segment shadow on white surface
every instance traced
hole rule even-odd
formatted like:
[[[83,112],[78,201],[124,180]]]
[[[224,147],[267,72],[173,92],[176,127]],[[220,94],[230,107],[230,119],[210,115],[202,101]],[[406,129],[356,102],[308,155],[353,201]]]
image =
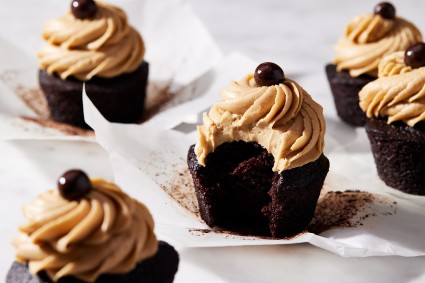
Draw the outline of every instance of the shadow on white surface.
[[[210,272],[215,274],[224,282],[264,282],[271,283],[292,282],[305,283],[318,282],[384,282],[389,283],[412,282],[424,282],[425,278],[422,271],[425,261],[424,257],[414,258],[384,257],[352,258],[342,258],[324,250],[305,244],[297,245],[250,247],[239,247],[192,249],[186,249],[180,252],[181,257],[193,264],[202,267]],[[215,282],[206,280],[201,282]]]

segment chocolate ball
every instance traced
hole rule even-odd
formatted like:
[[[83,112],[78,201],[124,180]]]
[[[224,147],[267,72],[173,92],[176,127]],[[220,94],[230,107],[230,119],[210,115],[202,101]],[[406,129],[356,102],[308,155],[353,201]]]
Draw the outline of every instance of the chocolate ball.
[[[64,173],[58,180],[58,188],[60,193],[62,197],[70,201],[78,200],[85,196],[86,194],[90,192],[91,188],[92,188],[90,180],[86,174],[82,170],[73,169],[75,170],[70,170]]]
[[[282,83],[285,79],[284,73],[282,69],[277,64],[270,62],[265,62],[257,66],[254,74],[254,78],[256,82],[259,86],[267,86],[276,85]]]
[[[425,44],[424,42],[420,42],[410,46],[406,51],[404,57],[404,61],[406,65],[411,67],[413,68],[417,68],[425,66]]]
[[[98,8],[97,7],[96,3],[92,0],[73,0],[71,4],[71,11],[74,16],[78,19],[85,19],[92,18],[96,13]]]
[[[374,9],[374,14],[377,14],[386,19],[394,19],[396,15],[396,11],[395,8],[391,3],[387,2],[382,2],[378,4],[377,4]]]

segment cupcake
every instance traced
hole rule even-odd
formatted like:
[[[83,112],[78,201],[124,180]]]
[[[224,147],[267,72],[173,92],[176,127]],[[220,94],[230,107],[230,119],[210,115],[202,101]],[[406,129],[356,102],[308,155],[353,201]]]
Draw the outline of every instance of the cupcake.
[[[187,158],[188,166],[192,176],[202,219],[211,227],[217,226],[240,234],[268,236],[279,238],[292,236],[305,230],[313,216],[320,192],[329,168],[329,161],[323,154],[325,127],[322,107],[297,83],[285,77],[281,68],[273,63],[266,62],[258,66],[254,74],[249,74],[238,82],[232,82],[222,94],[224,100],[212,106],[208,114],[204,113],[202,125],[198,126],[198,142],[190,147]]]
[[[425,43],[421,42],[413,45],[404,52],[400,51],[387,56],[380,62],[379,67],[378,79],[366,85],[359,93],[360,106],[367,116],[367,120],[365,128],[369,138],[379,177],[389,186],[407,193],[419,195],[425,195]]]
[[[387,2],[383,2],[374,7],[374,14],[367,14],[355,17],[347,26],[345,30],[345,36],[341,38],[335,46],[336,56],[332,64],[326,65],[326,72],[334,99],[338,116],[345,122],[354,126],[364,126],[366,119],[364,114],[359,107],[359,103],[358,94],[364,85],[376,79],[378,64],[383,57],[396,51],[404,50],[411,45],[422,40],[421,34],[413,24],[397,16],[394,6]]]
[[[158,242],[153,231],[154,225],[152,217],[145,206],[127,195],[115,185],[100,179],[89,179],[85,173],[79,170],[70,170],[58,179],[58,190],[50,190],[40,195],[31,203],[22,209],[27,222],[19,228],[20,234],[13,242],[16,249],[16,259],[8,273],[5,283],[10,283],[93,282],[115,282],[120,283],[133,282],[172,282],[178,267],[179,257],[173,247],[164,242]]]
[[[112,122],[129,123],[138,122],[142,116],[146,91],[148,72],[148,65],[144,60],[145,46],[140,34],[132,27],[128,23],[126,14],[120,8],[104,3],[91,0],[73,0],[71,10],[65,15],[49,21],[44,26],[42,37],[47,41],[47,45],[38,53],[39,67],[39,82],[49,106],[51,118],[57,121],[66,123],[81,127],[88,128],[84,120],[82,102],[82,90],[84,82],[89,97],[106,119]]]

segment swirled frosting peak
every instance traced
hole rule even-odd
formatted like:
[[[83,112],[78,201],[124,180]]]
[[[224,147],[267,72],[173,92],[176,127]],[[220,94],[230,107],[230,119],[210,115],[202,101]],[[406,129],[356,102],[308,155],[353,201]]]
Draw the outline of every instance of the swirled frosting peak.
[[[38,54],[40,68],[46,70],[50,74],[56,74],[63,79],[72,76],[83,81],[89,80],[95,76],[106,78],[115,77],[125,73],[130,73],[136,70],[142,63],[145,51],[144,43],[139,33],[128,24],[127,17],[123,10],[117,7],[97,1],[98,10],[93,18],[81,20],[76,18],[70,11],[64,16],[50,20],[45,24],[42,36],[48,43]]]
[[[383,38],[387,33],[391,31],[396,23],[395,19],[386,19],[378,15],[362,15],[354,18],[347,26],[345,30],[345,35],[349,40],[353,42],[362,44],[377,41]]]
[[[335,46],[336,56],[333,62],[337,67],[337,71],[348,70],[351,76],[356,77],[365,74],[377,76],[377,70],[379,62],[383,57],[396,51],[404,50],[412,44],[422,40],[421,34],[417,28],[409,22],[401,18],[397,17],[393,19],[386,19],[376,14],[366,14],[354,18],[347,26],[345,32],[345,36],[341,38]]]
[[[379,78],[369,83],[359,92],[360,104],[361,109],[365,112],[367,117],[375,117],[388,118],[388,124],[397,121],[402,121],[412,127],[417,123],[421,121],[425,121],[425,67],[414,69],[404,64],[404,52],[402,51],[386,56],[379,65]]]
[[[277,172],[301,166],[317,159],[322,154],[324,143],[325,124],[322,107],[313,100],[308,93],[295,82],[286,78],[283,83],[269,86],[258,86],[252,74],[249,74],[239,82],[232,82],[228,88],[222,94],[224,100],[212,106],[209,114],[204,113],[202,126],[198,126],[199,139],[195,148],[198,161],[201,165],[205,165],[205,160],[208,154],[214,151],[220,144],[233,141],[257,142],[273,155],[275,160],[273,170]]]
[[[153,231],[153,219],[145,206],[127,195],[114,184],[98,179],[91,179],[93,189],[88,194],[78,201],[69,201],[64,199],[57,190],[48,191],[40,195],[31,203],[23,208],[24,215],[27,221],[20,229],[21,233],[14,241],[17,260],[28,264],[30,271],[34,274],[43,271],[55,282],[65,276],[72,276],[87,282],[92,282],[103,273],[114,274],[125,273],[133,270],[137,263],[155,254],[157,249],[157,241]]]

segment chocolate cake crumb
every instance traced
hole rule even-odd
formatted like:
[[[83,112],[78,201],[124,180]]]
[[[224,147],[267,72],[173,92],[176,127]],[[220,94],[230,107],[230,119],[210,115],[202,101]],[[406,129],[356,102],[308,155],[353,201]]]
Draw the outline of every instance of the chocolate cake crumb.
[[[141,123],[146,121],[156,114],[161,110],[163,105],[168,101],[174,97],[174,96],[170,91],[171,86],[171,82],[164,85],[150,81],[149,80],[146,99],[145,104],[145,109],[144,114],[142,118]]]
[[[195,191],[190,173],[188,168],[183,168],[179,169],[176,169],[171,178],[169,183],[165,184],[160,184],[161,188],[172,198],[183,207],[193,214],[199,219],[201,219],[199,212],[198,203],[195,195]]]
[[[53,128],[57,128],[66,134],[73,135],[80,135],[80,132],[76,129],[63,129],[62,125],[58,128],[54,121],[49,121],[50,113],[46,98],[39,87],[29,86],[22,82],[28,75],[26,70],[8,70],[0,74],[0,80],[4,82],[17,96],[20,99],[33,111],[38,115],[40,119],[33,119],[33,121],[44,127]],[[139,122],[142,123],[150,119],[156,114],[176,105],[188,100],[188,98],[184,96],[185,89],[181,89],[175,92],[170,91],[172,80],[169,83],[163,84],[150,81],[148,85],[148,89],[146,98],[144,115]],[[174,101],[173,99],[181,95],[181,99]],[[86,131],[81,131],[82,135],[86,135]],[[192,98],[193,90],[190,94]]]
[[[50,115],[49,109],[47,103],[47,101],[44,96],[41,89],[38,87],[32,87],[25,85],[20,82],[23,77],[27,75],[24,71],[18,70],[8,70],[0,74],[0,80],[4,82],[29,108],[42,118],[47,119]]]
[[[220,234],[224,234],[229,236],[225,238],[230,238],[243,237],[239,239],[246,240],[258,240],[262,239],[269,240],[290,240],[296,238],[305,233],[305,231],[302,232],[292,236],[279,238],[276,238],[269,236],[249,235],[221,229],[216,227],[217,228],[211,229],[188,229],[188,231],[191,235],[198,236],[203,236],[206,234],[213,233]]]
[[[172,78],[167,84],[155,82],[150,81],[148,85],[148,89],[145,106],[145,113],[143,118],[142,116],[142,123],[150,119],[154,115],[176,106],[189,101],[193,99],[197,92],[197,85],[191,85],[187,87],[181,87],[176,90],[170,90],[173,83]]]
[[[329,187],[325,184],[322,190],[316,209],[314,217],[307,230],[295,235],[294,238],[308,231],[312,233],[319,234],[331,229],[363,226],[373,217],[394,215],[397,210],[397,202],[387,197],[380,195],[358,190],[353,190],[339,191]],[[198,204],[195,194],[193,182],[188,169],[183,159],[173,164],[162,165],[159,161],[166,156],[172,156],[177,154],[169,148],[164,152],[164,148],[161,152],[151,152],[148,159],[156,162],[148,162],[147,167],[151,170],[157,184],[173,199],[201,221]],[[192,235],[201,236],[210,233],[218,233],[236,237],[243,236],[240,234],[216,228],[212,229],[188,229]],[[244,237],[263,239],[278,239],[278,238],[251,236],[249,234]],[[291,239],[289,238],[280,238],[281,239]]]
[[[324,192],[319,199],[316,209],[315,215],[307,231],[315,234],[319,234],[332,229],[343,228],[350,228],[364,226],[366,220],[373,217],[394,215],[397,211],[397,202],[390,199],[384,196],[357,190],[335,191],[328,191],[324,188]],[[195,236],[202,236],[209,233],[215,233],[252,238],[261,239],[269,239],[276,240],[276,238],[264,236],[257,236],[245,235],[234,232],[224,230],[216,229],[189,229],[188,231]],[[291,237],[279,238],[288,240],[295,238],[306,232],[302,232]]]
[[[84,129],[67,124],[58,122],[51,120],[46,120],[27,117],[20,117],[22,120],[33,123],[37,124],[45,128],[48,128],[55,129],[67,135],[72,136],[85,136],[87,137],[94,136],[94,132],[92,130]]]
[[[319,199],[313,219],[308,228],[308,231],[312,233],[319,234],[325,231],[337,228],[343,228],[363,226],[366,219],[380,215],[386,216],[396,214],[396,203],[383,196],[357,190],[349,190],[345,191],[328,191],[323,193]]]
[[[38,115],[42,118],[46,119],[50,116],[50,112],[48,107],[47,102],[43,94],[42,93],[41,89],[37,88],[32,88],[34,89],[24,87],[23,85],[18,85],[15,91],[25,104],[31,109]]]

